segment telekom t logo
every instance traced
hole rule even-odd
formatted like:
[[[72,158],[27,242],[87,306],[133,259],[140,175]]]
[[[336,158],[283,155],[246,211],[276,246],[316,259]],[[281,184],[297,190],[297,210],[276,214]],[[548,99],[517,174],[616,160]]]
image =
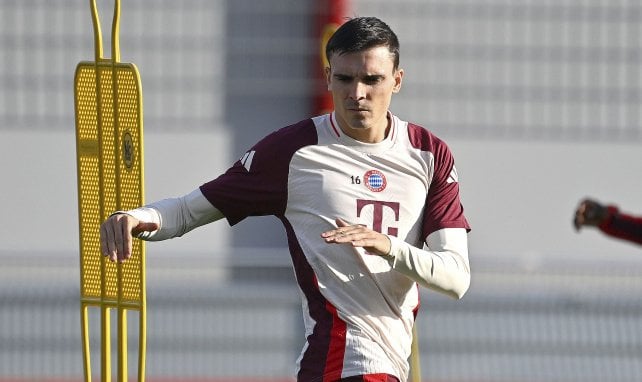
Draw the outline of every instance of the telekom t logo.
[[[357,199],[357,217],[360,217],[362,209],[366,206],[372,205],[373,211],[373,230],[383,234],[383,216],[384,208],[387,208],[393,211],[395,215],[395,221],[399,221],[400,204],[397,202],[388,202],[372,200],[365,200]],[[387,227],[387,234],[393,236],[397,236],[398,231],[398,227]]]

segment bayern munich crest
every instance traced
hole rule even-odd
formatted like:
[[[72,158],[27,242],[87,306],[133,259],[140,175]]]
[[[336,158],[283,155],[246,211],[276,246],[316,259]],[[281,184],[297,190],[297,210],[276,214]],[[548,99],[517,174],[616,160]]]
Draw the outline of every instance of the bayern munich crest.
[[[366,187],[370,190],[374,192],[379,192],[383,191],[386,187],[387,183],[386,179],[383,173],[377,170],[368,170],[364,175],[364,180]]]

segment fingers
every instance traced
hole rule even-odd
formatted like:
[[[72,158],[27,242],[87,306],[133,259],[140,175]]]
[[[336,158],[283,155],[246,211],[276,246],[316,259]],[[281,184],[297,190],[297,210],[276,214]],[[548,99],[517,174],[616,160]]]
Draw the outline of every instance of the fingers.
[[[578,230],[584,226],[599,226],[607,216],[607,208],[601,204],[591,199],[586,199],[581,201],[576,210],[573,222],[575,229]]]
[[[582,225],[584,225],[585,220],[586,206],[587,205],[586,201],[582,201],[577,208],[575,214],[573,222],[574,226],[577,231],[579,231]]]
[[[100,235],[101,251],[104,257],[109,257],[110,261],[115,261],[116,257],[116,252],[114,234],[113,227],[112,229],[110,219],[109,219],[103,223],[100,228]]]
[[[352,225],[338,218],[336,221],[338,228],[322,233],[321,236],[326,243],[345,244],[349,244],[353,247],[362,247],[367,251],[379,255],[386,255],[390,250],[390,241],[387,236],[370,229],[364,225],[357,224]]]
[[[117,225],[116,234],[116,245],[118,250],[117,254],[117,258],[118,262],[122,262],[130,258],[132,253],[132,248],[133,242],[132,231],[134,227],[133,221],[126,216],[122,219],[119,220],[124,222]]]
[[[113,262],[117,261],[122,262],[130,258],[132,253],[132,244],[133,240],[132,233],[135,227],[139,225],[138,220],[126,214],[117,214],[110,217],[101,225],[100,232],[101,251],[103,255]]]
[[[359,240],[363,238],[365,233],[369,231],[365,226],[361,225],[350,225],[346,222],[340,219],[335,220],[339,228],[322,233],[321,235],[325,240],[327,242],[343,243],[347,243],[351,242],[355,240]]]

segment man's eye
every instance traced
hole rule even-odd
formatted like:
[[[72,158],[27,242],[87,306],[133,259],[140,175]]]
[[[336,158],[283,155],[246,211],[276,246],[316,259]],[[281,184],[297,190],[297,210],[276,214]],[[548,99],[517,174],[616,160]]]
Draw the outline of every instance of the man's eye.
[[[381,78],[379,77],[368,77],[364,79],[364,83],[370,85],[374,85],[380,82],[381,80]]]
[[[336,76],[336,79],[341,82],[346,83],[347,83],[351,81],[351,78],[346,76]]]

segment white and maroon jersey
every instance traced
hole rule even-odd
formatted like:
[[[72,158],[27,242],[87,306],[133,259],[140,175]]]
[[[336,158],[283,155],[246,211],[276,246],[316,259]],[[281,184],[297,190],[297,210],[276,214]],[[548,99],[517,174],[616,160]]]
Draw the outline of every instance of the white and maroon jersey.
[[[201,186],[201,192],[233,225],[251,215],[276,215],[285,227],[297,282],[300,287],[306,332],[306,342],[298,362],[298,380],[303,381],[326,381],[354,375],[387,373],[406,381],[409,367],[407,361],[410,354],[414,316],[419,305],[417,282],[392,269],[390,261],[349,245],[327,244],[321,236],[322,232],[336,228],[335,219],[340,218],[353,224],[363,224],[379,232],[399,238],[420,249],[429,233],[445,228],[469,228],[459,197],[459,189],[453,157],[447,145],[426,129],[401,120],[389,113],[390,127],[386,140],[375,144],[359,142],[345,135],[339,128],[332,113],[299,122],[270,134],[253,147],[222,176]]]

